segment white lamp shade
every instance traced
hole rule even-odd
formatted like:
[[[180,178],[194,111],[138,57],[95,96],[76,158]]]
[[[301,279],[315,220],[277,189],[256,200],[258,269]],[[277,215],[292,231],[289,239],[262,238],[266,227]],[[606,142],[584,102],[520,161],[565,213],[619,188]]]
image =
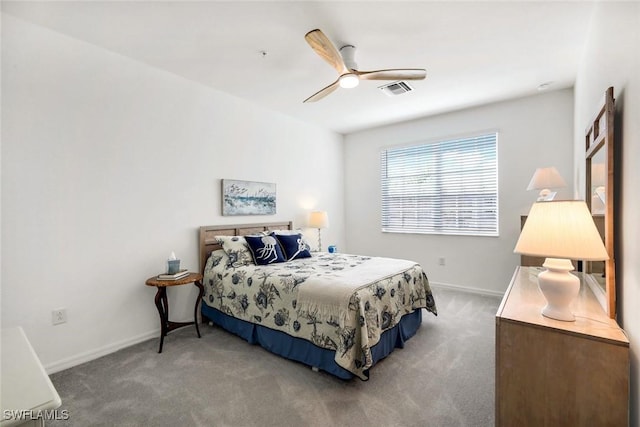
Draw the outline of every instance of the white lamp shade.
[[[555,167],[548,167],[544,168],[537,168],[533,175],[527,188],[527,190],[540,190],[545,189],[566,187],[566,183]]]
[[[534,256],[591,261],[609,259],[608,254],[589,211],[584,201],[572,200],[568,201],[538,202],[533,204],[516,245],[514,252]]]
[[[329,222],[328,215],[326,211],[314,211],[310,213],[309,218],[308,226],[312,228],[329,228]]]

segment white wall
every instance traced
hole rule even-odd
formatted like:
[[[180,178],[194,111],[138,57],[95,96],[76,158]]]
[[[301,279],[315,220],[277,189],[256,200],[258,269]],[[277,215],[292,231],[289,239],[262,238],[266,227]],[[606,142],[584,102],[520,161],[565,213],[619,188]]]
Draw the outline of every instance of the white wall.
[[[596,4],[589,30],[589,35],[575,85],[575,154],[576,176],[580,177],[576,182],[576,192],[584,195],[584,131],[606,89],[613,85],[616,102],[616,119],[615,136],[616,150],[621,150],[620,160],[615,169],[621,174],[616,215],[616,256],[618,299],[618,321],[628,334],[631,345],[631,403],[630,426],[640,426],[640,352],[637,347],[640,342],[640,228],[638,221],[640,209],[640,194],[638,187],[640,174],[640,3],[601,2]]]
[[[345,186],[346,238],[349,252],[412,259],[422,264],[431,282],[482,290],[492,293],[504,293],[520,257],[513,252],[520,230],[520,215],[527,213],[537,194],[525,190],[537,166],[556,166],[570,187],[558,193],[558,199],[571,196],[573,167],[573,91],[567,89],[389,126],[348,135],[345,140]],[[380,228],[380,193],[379,152],[384,147],[415,142],[427,141],[480,132],[488,130],[498,130],[499,198],[499,237],[476,237],[381,233]],[[437,266],[439,257],[445,257],[445,266]]]
[[[159,334],[158,314],[153,303],[155,289],[144,286],[145,279],[164,270],[167,255],[174,250],[186,268],[198,270],[197,229],[200,225],[294,220],[294,225],[304,228],[308,209],[319,208],[329,211],[331,228],[323,231],[323,242],[343,246],[343,136],[297,121],[132,60],[3,14],[2,22],[2,327],[22,325],[44,364],[52,372]],[[277,215],[256,217],[221,217],[220,180],[224,177],[277,183]],[[191,317],[196,294],[194,286],[170,290],[172,320],[183,320]],[[69,323],[51,326],[51,310],[65,306]]]

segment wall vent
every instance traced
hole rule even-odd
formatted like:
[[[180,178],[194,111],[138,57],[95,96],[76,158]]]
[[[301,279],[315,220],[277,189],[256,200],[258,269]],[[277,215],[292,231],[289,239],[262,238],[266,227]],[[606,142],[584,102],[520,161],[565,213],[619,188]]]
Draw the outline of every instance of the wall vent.
[[[413,90],[413,88],[403,81],[398,81],[392,83],[381,86],[379,86],[379,89],[388,96],[396,96]]]

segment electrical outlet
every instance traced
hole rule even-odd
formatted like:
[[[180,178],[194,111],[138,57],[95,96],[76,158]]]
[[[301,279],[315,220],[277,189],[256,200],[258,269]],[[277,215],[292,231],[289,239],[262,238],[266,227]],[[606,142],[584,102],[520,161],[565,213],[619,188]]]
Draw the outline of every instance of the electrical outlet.
[[[52,312],[52,325],[56,325],[68,322],[67,321],[67,315],[66,308],[61,308],[59,309],[54,309]]]
[[[445,266],[445,259],[444,257],[440,257],[438,260],[438,265],[441,266]]]

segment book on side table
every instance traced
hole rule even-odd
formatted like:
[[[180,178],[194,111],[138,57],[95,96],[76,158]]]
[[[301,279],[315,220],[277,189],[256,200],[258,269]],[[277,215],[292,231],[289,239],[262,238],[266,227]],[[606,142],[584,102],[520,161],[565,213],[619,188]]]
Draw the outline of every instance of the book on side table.
[[[185,277],[189,274],[189,270],[183,269],[173,274],[169,274],[167,273],[158,275],[157,278],[159,280],[176,280]]]

